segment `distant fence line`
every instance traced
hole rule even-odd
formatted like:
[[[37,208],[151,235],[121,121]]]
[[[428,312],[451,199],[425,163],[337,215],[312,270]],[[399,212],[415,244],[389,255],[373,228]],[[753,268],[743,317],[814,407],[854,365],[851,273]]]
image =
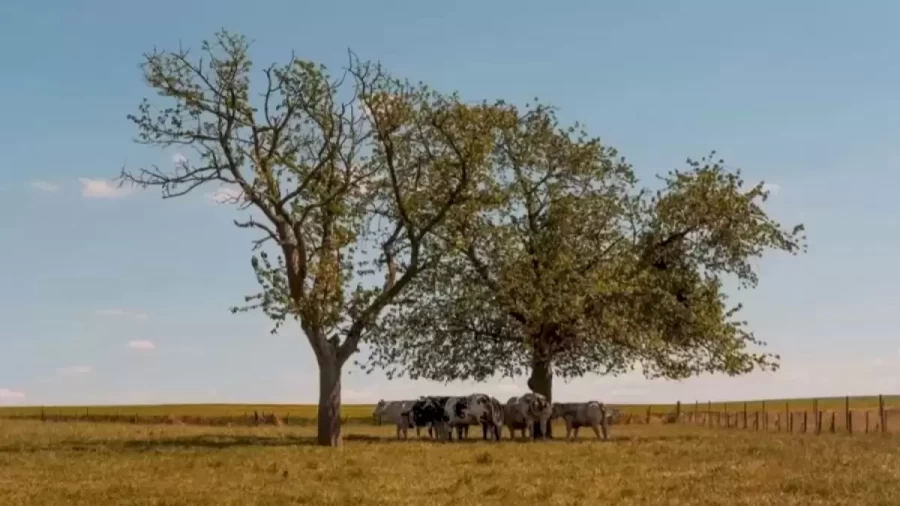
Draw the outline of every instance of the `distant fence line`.
[[[877,408],[853,409],[850,396],[844,397],[842,410],[820,409],[819,399],[812,399],[812,409],[799,411],[792,408],[790,401],[781,402],[764,401],[760,402],[760,409],[749,411],[745,401],[738,411],[729,411],[726,403],[722,411],[712,411],[712,401],[702,405],[698,402],[686,408],[680,401],[676,403],[674,412],[662,413],[663,421],[669,423],[683,423],[715,428],[736,428],[760,431],[771,431],[791,433],[812,433],[816,434],[844,432],[851,435],[855,432],[868,433],[888,433],[891,415],[900,415],[899,411],[892,409],[886,409],[883,396],[879,394]],[[647,407],[646,422],[650,422],[653,416],[652,407]],[[631,415],[623,423],[628,423],[633,420]],[[809,404],[808,400],[802,404]]]

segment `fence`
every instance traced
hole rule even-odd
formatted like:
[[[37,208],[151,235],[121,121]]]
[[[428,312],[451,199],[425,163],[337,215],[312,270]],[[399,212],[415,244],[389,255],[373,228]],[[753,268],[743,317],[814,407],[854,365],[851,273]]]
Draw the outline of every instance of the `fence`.
[[[665,423],[683,423],[715,428],[734,428],[761,431],[770,431],[790,433],[871,433],[888,433],[892,417],[900,418],[900,410],[886,408],[884,396],[878,395],[876,407],[853,408],[850,396],[840,399],[842,405],[835,409],[836,399],[830,398],[823,408],[819,399],[788,401],[762,401],[751,403],[725,403],[722,410],[714,410],[712,401],[702,405],[698,402],[686,407],[680,401],[676,403],[674,412],[653,413],[651,405],[647,407],[645,423],[650,423],[655,417]],[[621,421],[626,424],[636,422],[633,412]],[[900,421],[895,421],[894,426],[900,428]],[[755,409],[748,409],[748,404],[753,404]],[[729,406],[738,408],[729,411]],[[805,409],[797,410],[798,405]]]

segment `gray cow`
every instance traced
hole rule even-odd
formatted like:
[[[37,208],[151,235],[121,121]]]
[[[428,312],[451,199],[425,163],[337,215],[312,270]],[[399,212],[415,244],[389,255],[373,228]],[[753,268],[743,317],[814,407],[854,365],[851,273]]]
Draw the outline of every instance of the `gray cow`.
[[[566,426],[566,439],[570,440],[574,434],[574,438],[577,438],[578,430],[582,427],[590,426],[595,433],[597,439],[601,439],[601,430],[602,432],[602,439],[608,439],[608,424],[609,420],[606,412],[606,408],[604,404],[596,401],[591,401],[580,403],[554,403],[552,407],[552,418],[562,418]]]

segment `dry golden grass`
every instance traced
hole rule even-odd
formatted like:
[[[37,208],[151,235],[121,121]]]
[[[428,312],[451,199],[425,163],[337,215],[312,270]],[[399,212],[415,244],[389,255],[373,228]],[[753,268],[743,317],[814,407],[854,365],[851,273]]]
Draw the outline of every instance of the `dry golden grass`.
[[[717,430],[675,425],[614,426],[610,442],[591,442],[583,430],[581,442],[517,442],[487,443],[475,440],[451,444],[422,441],[395,442],[390,436],[391,428],[347,425],[345,448],[335,450],[311,446],[312,429],[301,427],[220,428],[189,426],[153,426],[0,420],[0,505],[29,504],[67,505],[146,504],[210,505],[285,504],[345,505],[518,504],[566,505],[627,504],[837,504],[900,505],[900,437],[834,435],[808,436]]]

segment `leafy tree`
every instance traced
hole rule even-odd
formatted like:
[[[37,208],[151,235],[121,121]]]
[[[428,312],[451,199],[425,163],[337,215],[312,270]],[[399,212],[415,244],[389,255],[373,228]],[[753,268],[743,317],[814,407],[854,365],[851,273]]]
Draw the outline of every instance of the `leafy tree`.
[[[763,183],[745,189],[739,171],[731,172],[711,155],[660,178],[663,187],[655,192],[640,188],[631,166],[598,139],[589,137],[579,125],[562,129],[551,107],[529,106],[516,123],[503,131],[492,155],[490,184],[482,185],[473,210],[441,225],[437,233],[452,253],[414,282],[409,294],[413,303],[391,309],[371,337],[373,352],[365,367],[384,366],[391,377],[406,374],[441,381],[464,379],[483,380],[495,374],[514,376],[529,373],[528,388],[552,399],[552,377],[574,378],[589,372],[619,375],[640,365],[647,377],[682,378],[706,372],[734,375],[778,367],[778,355],[755,352],[749,348],[763,345],[735,316],[741,307],[727,307],[722,282],[729,276],[750,288],[758,282],[750,260],[771,249],[795,253],[805,248],[802,224],[787,230],[767,216],[761,206],[768,196]]]
[[[161,105],[145,99],[130,120],[139,128],[138,143],[191,150],[192,155],[173,168],[153,167],[122,171],[120,182],[160,188],[164,198],[181,196],[201,187],[223,185],[237,191],[231,202],[247,213],[235,225],[262,234],[253,244],[252,266],[262,290],[233,312],[260,309],[276,322],[273,334],[288,317],[298,320],[319,365],[318,443],[322,445],[340,446],[341,370],[375,322],[410,287],[413,280],[438,264],[444,243],[430,239],[430,234],[448,220],[465,221],[464,212],[486,172],[500,126],[514,124],[516,118],[505,105],[466,105],[455,95],[442,95],[423,85],[414,85],[391,78],[377,64],[361,63],[351,54],[348,68],[339,79],[331,78],[324,67],[292,57],[286,64],[265,67],[257,94],[251,92],[251,62],[245,37],[220,31],[212,42],[203,43],[201,57],[193,59],[187,50],[146,53],[142,67],[146,83],[160,96]]]

